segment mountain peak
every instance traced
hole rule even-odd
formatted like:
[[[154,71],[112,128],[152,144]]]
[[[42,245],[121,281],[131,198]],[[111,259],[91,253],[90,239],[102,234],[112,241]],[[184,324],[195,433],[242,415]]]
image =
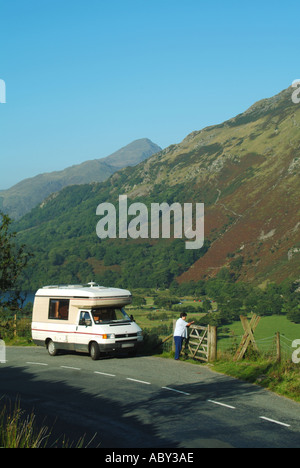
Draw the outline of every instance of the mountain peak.
[[[89,160],[80,164],[74,165],[63,170],[38,175],[32,178],[25,179],[9,189],[0,191],[0,210],[7,213],[16,220],[20,218],[45,199],[54,193],[59,191],[65,187],[71,185],[77,185],[95,182],[101,182],[105,180],[118,170],[128,166],[135,166],[146,159],[153,154],[161,150],[161,148],[146,138],[136,140],[112,154],[102,159]]]
[[[129,144],[112,154],[98,161],[104,161],[110,165],[115,167],[120,168],[127,166],[132,166],[136,165],[146,159],[150,156],[162,150],[160,147],[147,138],[141,138],[143,139],[138,139]]]

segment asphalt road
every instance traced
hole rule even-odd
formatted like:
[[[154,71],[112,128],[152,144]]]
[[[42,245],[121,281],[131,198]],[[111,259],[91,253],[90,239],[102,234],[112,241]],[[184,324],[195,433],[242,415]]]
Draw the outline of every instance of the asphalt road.
[[[0,363],[0,406],[8,399],[13,402],[18,398],[21,407],[36,414],[39,422],[50,426],[53,440],[62,440],[63,433],[70,442],[85,434],[86,444],[93,438],[90,446],[104,448],[213,448],[233,447],[238,448],[300,448],[300,405],[260,388],[211,371],[208,367],[152,357],[115,358],[93,361],[86,355],[68,354],[50,357],[44,348],[12,348],[6,349],[6,363]]]

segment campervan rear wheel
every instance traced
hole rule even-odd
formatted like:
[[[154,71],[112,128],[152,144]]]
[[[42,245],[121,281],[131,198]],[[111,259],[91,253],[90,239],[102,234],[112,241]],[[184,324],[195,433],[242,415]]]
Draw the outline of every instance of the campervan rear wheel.
[[[98,360],[100,356],[100,351],[98,343],[94,342],[93,341],[90,345],[90,355],[93,361],[94,360]]]
[[[58,352],[58,351],[55,344],[52,340],[49,340],[48,344],[47,342],[47,347],[49,355],[52,356],[56,356]]]

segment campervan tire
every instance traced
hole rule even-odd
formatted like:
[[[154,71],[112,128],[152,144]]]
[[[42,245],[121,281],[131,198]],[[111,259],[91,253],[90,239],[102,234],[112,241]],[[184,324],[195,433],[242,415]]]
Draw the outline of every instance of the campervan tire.
[[[55,343],[51,340],[49,340],[47,344],[47,349],[50,356],[56,356],[58,353],[58,349],[56,347]]]
[[[100,356],[100,351],[98,343],[94,342],[93,341],[90,345],[90,355],[93,361],[94,360],[98,360]]]

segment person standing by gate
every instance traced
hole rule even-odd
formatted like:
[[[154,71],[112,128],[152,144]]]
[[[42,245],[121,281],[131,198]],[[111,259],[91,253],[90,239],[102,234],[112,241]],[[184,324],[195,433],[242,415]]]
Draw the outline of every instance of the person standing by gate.
[[[188,327],[194,323],[194,321],[188,323],[186,322],[187,314],[183,312],[182,312],[179,319],[177,320],[174,332],[175,352],[175,360],[179,360],[180,353],[182,348],[183,340],[188,337],[188,332],[187,327]]]

